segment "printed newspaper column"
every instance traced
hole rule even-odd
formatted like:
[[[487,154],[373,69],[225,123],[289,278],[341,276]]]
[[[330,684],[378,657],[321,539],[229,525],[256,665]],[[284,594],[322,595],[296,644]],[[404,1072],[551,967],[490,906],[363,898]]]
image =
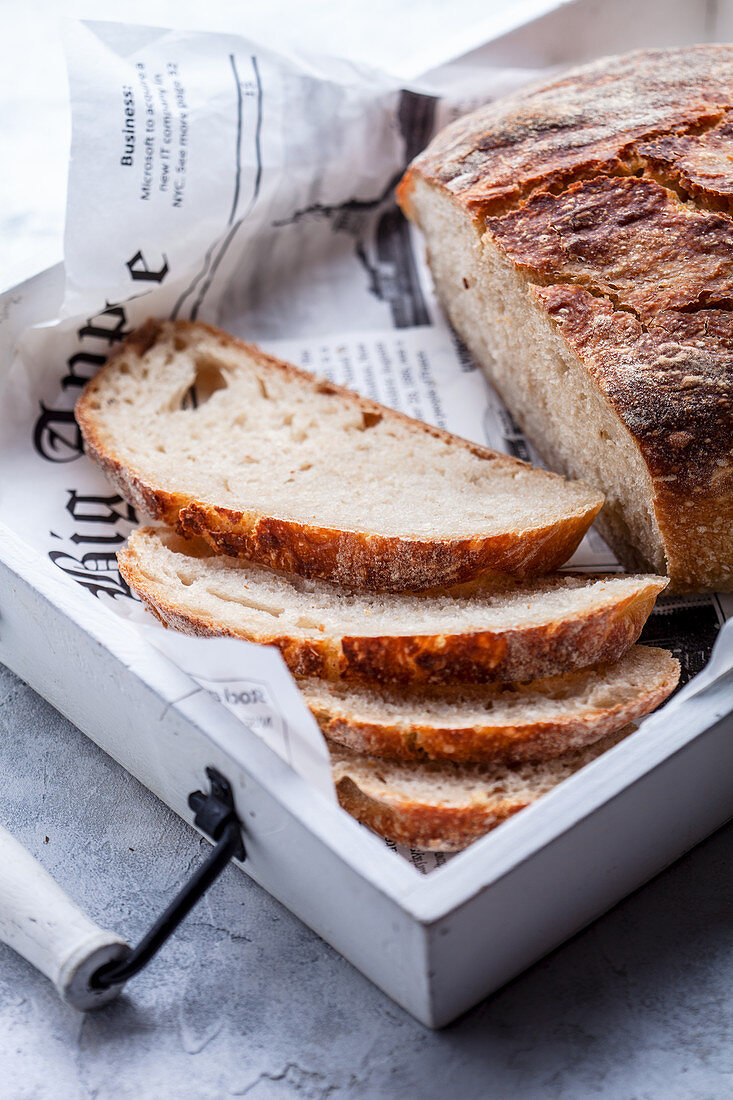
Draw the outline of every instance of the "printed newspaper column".
[[[74,109],[65,242],[66,292],[63,315],[69,316],[133,297],[150,296],[150,312],[189,315],[200,308],[208,284],[228,249],[231,232],[258,204],[267,205],[263,174],[264,79],[274,80],[268,57],[258,57],[244,40],[204,34],[194,50],[190,37],[156,29],[88,23],[71,25],[67,31],[70,83]],[[267,118],[267,141],[279,143],[279,127]],[[150,293],[165,286],[166,296]]]

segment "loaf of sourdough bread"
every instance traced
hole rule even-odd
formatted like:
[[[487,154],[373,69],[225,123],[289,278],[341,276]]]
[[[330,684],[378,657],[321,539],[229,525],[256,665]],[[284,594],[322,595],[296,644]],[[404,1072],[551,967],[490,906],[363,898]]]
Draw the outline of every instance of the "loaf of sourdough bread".
[[[215,554],[200,540],[187,540],[164,528],[145,528],[134,530],[118,557],[121,575],[163,623],[191,634],[231,636],[277,646],[294,675],[377,683],[430,683],[527,681],[618,658],[635,642],[666,580],[655,576],[559,574],[527,582],[477,583],[431,594],[367,593],[278,571],[245,560]]]
[[[529,577],[554,570],[571,555],[603,503],[600,493],[411,419],[271,357],[225,333],[199,323],[150,321],[123,344],[85,389],[75,409],[87,452],[136,508],[190,536],[201,536],[218,552],[242,557],[290,572],[376,590],[417,591],[495,573]]]
[[[386,685],[357,685],[313,679],[298,680],[299,689],[327,739],[355,752],[404,761],[429,759],[510,764],[547,759],[587,746],[635,721],[659,706],[676,687],[680,673],[679,662],[665,650],[634,645],[616,663],[606,663],[525,684],[455,685],[438,688],[402,688]]]
[[[454,326],[487,373],[521,427],[552,467],[600,488],[607,499],[598,521],[601,531],[626,567],[668,573],[675,591],[733,588],[733,46],[646,51],[598,61],[481,109],[447,127],[413,163],[398,189],[403,210],[423,231],[438,293]]]

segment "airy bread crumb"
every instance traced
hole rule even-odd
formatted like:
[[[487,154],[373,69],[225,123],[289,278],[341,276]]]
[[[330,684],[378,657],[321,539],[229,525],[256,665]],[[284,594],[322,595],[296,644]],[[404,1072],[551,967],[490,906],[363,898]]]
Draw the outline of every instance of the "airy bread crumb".
[[[402,763],[354,754],[338,745],[330,745],[334,778],[340,805],[355,818],[381,835],[398,843],[421,849],[451,851],[461,850],[511,816],[532,803],[623,739],[635,728],[629,725],[587,747],[546,761],[509,766],[442,762]]]
[[[326,737],[352,751],[400,760],[438,759],[508,763],[546,759],[590,744],[650,712],[674,690],[680,676],[680,664],[665,650],[635,645],[614,664],[607,663],[526,684],[458,685],[432,689],[355,685],[311,679],[299,680],[299,687]]]
[[[150,322],[127,341],[84,390],[75,410],[89,456],[99,462],[126,498],[145,513],[191,536],[200,535],[216,550],[293,572],[376,590],[415,591],[494,573],[529,577],[556,569],[572,554],[603,502],[598,492],[411,419],[301,371],[206,325],[183,322]]]
[[[127,547],[117,554],[123,577],[162,621],[185,632],[204,635],[229,635],[278,646],[295,675],[380,682],[429,683],[529,680],[620,657],[637,638],[665,580],[652,576],[558,574],[535,581],[480,585],[425,595],[368,593],[277,571],[242,560],[212,554],[205,544],[183,539],[164,527],[133,530]]]

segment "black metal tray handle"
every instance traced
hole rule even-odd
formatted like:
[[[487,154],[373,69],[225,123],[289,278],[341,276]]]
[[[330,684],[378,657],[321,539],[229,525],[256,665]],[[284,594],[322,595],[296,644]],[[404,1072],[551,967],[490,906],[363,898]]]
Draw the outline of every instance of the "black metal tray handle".
[[[83,1012],[103,1006],[118,997],[126,982],[148,964],[233,857],[243,862],[246,854],[230,784],[215,768],[206,768],[211,788],[208,794],[196,790],[187,797],[197,827],[215,842],[212,851],[134,949],[115,933],[102,929],[80,910],[36,860],[5,830],[0,827],[0,940],[11,946],[53,981],[64,1001]]]

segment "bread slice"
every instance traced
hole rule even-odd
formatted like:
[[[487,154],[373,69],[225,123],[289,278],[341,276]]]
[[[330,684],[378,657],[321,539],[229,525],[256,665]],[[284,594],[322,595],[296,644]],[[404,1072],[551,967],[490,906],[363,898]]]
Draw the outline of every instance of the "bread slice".
[[[650,712],[668,697],[678,682],[681,665],[666,650],[634,645],[619,661],[524,684],[453,686],[433,689],[354,685],[311,679],[298,681],[305,699],[327,739],[354,751],[397,760],[444,759],[454,761],[489,762],[511,764],[554,757],[592,743]]]
[[[200,535],[218,552],[242,557],[305,576],[323,578],[372,590],[415,591],[457,582],[494,572],[525,577],[552,571],[569,558],[602,505],[602,494],[409,418],[273,358],[226,334],[201,323],[150,321],[128,339],[86,387],[75,410],[89,456],[100,464],[125,498],[137,508],[189,536]]]
[[[330,745],[334,781],[340,805],[359,821],[387,839],[413,848],[448,851],[461,850],[511,816],[535,801],[627,736],[635,727],[628,726],[588,746],[543,762],[526,762],[514,767],[496,765],[443,762],[395,762],[353,753],[335,744]]]
[[[166,527],[134,530],[118,558],[122,576],[165,624],[197,635],[228,635],[277,646],[294,674],[322,678],[412,683],[529,680],[620,657],[637,638],[665,579],[650,576],[590,576],[561,574],[531,582],[506,582],[498,587],[475,585],[433,595],[371,594],[282,573],[238,559],[212,554],[203,542],[182,539]]]

